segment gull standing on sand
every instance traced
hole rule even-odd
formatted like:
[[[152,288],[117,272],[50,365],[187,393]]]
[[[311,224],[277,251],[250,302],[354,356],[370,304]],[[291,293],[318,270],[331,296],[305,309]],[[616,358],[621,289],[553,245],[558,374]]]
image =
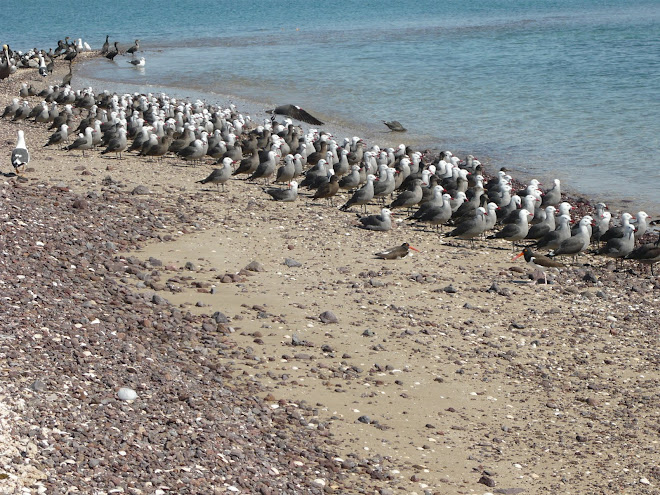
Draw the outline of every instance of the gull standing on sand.
[[[93,148],[93,140],[92,133],[93,129],[90,127],[86,127],[84,134],[77,138],[75,141],[65,148],[66,151],[75,150],[81,150],[83,158],[85,156],[84,151]]]
[[[101,152],[102,155],[109,153],[114,152],[117,159],[121,159],[121,154],[127,147],[127,132],[125,128],[121,127],[118,129],[118,133],[115,137],[111,138],[107,145],[106,149]]]
[[[68,142],[68,124],[62,124],[59,131],[54,132],[49,138],[47,143],[43,146],[45,147],[50,146],[56,144],[60,145],[65,142]]]
[[[374,186],[373,184],[376,177],[370,173],[367,177],[367,181],[363,187],[355,192],[351,198],[340,208],[343,212],[344,211],[348,210],[351,206],[356,205],[361,205],[364,207],[364,211],[366,211],[366,205],[373,199],[374,195]]]
[[[485,230],[487,224],[486,219],[487,214],[486,209],[478,206],[473,217],[464,221],[453,230],[445,235],[447,237],[456,237],[463,240],[469,240],[473,248],[474,246],[474,237],[480,236]]]
[[[25,143],[24,134],[24,130],[17,130],[17,140],[16,145],[11,155],[11,162],[16,174],[18,175],[21,167],[25,168],[25,166],[30,162],[30,156]]]
[[[578,233],[561,242],[558,248],[548,254],[552,257],[560,255],[570,255],[574,257],[574,261],[577,261],[577,256],[589,246],[591,237],[589,228],[593,222],[593,218],[587,214],[579,221]]]
[[[533,217],[533,213],[524,208],[518,211],[518,219],[516,222],[505,225],[503,229],[495,234],[488,236],[488,239],[504,239],[512,242],[512,249],[515,250],[515,242],[524,239],[527,235],[529,231],[529,220]]]
[[[214,169],[209,176],[204,179],[197,181],[197,183],[205,184],[210,183],[215,184],[219,192],[219,186],[222,185],[222,191],[225,192],[225,183],[231,178],[233,169],[233,162],[231,158],[227,157],[222,160],[223,167]]]
[[[609,257],[622,260],[633,251],[635,243],[635,227],[629,224],[624,229],[624,235],[621,237],[612,238],[607,241],[606,245],[599,249],[597,253]]]
[[[653,243],[646,243],[635,249],[625,258],[637,261],[643,264],[647,264],[651,266],[651,274],[654,275],[653,268],[653,264],[660,261],[660,237]]]

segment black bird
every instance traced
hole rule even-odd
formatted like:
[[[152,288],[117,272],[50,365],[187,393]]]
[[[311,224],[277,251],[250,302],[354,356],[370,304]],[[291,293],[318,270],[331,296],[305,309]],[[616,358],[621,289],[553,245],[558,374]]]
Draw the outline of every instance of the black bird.
[[[303,109],[298,106],[289,104],[285,105],[279,106],[272,110],[266,110],[266,113],[282,115],[285,115],[300,121],[305,122],[309,124],[316,125],[324,125],[324,123],[316,118]]]
[[[101,54],[104,55],[108,53],[109,49],[109,35],[106,35],[106,39],[103,45],[101,50]]]
[[[119,52],[118,43],[119,42],[114,42],[114,48],[106,53],[105,56],[107,58],[110,60],[113,60]]]
[[[134,45],[126,50],[126,54],[127,53],[133,54],[139,50],[139,41],[137,38]]]

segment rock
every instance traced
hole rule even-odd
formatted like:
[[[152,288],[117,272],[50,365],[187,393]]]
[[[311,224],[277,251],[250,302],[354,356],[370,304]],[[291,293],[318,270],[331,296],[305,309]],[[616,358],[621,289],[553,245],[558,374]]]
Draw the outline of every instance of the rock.
[[[245,270],[255,272],[264,272],[265,270],[263,266],[260,262],[256,261],[252,261],[244,268]]]
[[[229,323],[229,321],[228,317],[221,312],[220,311],[216,311],[212,316],[212,317],[216,322],[217,323]]]
[[[367,424],[371,424],[372,422],[372,421],[369,416],[365,415],[361,415],[357,420],[359,422]]]
[[[189,261],[184,265],[184,269],[190,271],[196,271],[197,269],[196,265],[193,262]]]
[[[456,293],[459,291],[451,284],[443,288],[443,291],[450,294]]]
[[[492,478],[489,477],[484,475],[478,480],[478,483],[483,484],[489,487],[494,487],[496,483],[495,482]]]
[[[88,202],[84,199],[77,199],[72,203],[72,207],[78,209],[86,209],[88,206]]]
[[[153,304],[160,305],[166,305],[168,301],[161,296],[157,294],[154,294],[151,299]]]
[[[286,258],[284,261],[284,265],[288,266],[289,267],[301,267],[302,265],[303,264],[299,262],[290,258]]]
[[[117,393],[117,397],[121,400],[128,401],[137,399],[138,395],[137,394],[133,389],[126,387],[121,387]]]
[[[45,390],[46,389],[46,385],[42,380],[38,379],[36,379],[30,386],[30,387],[33,391],[40,392]]]
[[[334,323],[338,323],[338,319],[334,313],[330,311],[326,311],[322,313],[321,313],[319,317],[322,323],[327,324]]]
[[[151,194],[151,192],[146,186],[142,185],[137,185],[131,192],[132,195],[146,195]]]

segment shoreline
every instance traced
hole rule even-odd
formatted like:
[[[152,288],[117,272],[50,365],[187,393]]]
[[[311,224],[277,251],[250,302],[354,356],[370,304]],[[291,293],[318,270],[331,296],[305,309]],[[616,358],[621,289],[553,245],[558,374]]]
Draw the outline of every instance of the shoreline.
[[[395,147],[402,143],[409,145],[416,149],[427,150],[434,155],[451,148],[438,145],[436,140],[431,136],[416,135],[409,132],[398,133],[389,131],[383,126],[373,123],[349,121],[341,116],[319,113],[319,117],[327,123],[318,130],[329,132],[337,139],[355,135],[362,137],[368,144],[377,144],[383,147]],[[635,205],[635,198],[624,196],[610,196],[608,201],[594,194],[586,194],[570,185],[570,179],[566,179],[564,171],[553,174],[549,171],[536,172],[508,165],[510,172],[520,184],[525,184],[534,178],[540,180],[542,184],[551,184],[555,178],[561,179],[563,190],[571,202],[594,204],[605,201],[615,217],[626,211],[637,208],[633,213],[643,209],[653,218],[660,217],[660,205],[647,202],[642,205]],[[118,83],[110,82],[109,84],[131,93],[135,91],[158,93],[162,91],[168,94],[176,94],[179,98],[191,101],[201,97],[206,104],[225,106],[233,102],[243,114],[252,116],[258,121],[270,117],[262,110],[277,106],[277,102],[266,100],[254,100],[235,95],[205,92],[201,89],[187,90],[177,87],[146,86],[132,83]],[[489,175],[495,175],[504,162],[492,156],[476,153],[472,150],[458,148],[451,150],[455,156],[464,157],[469,154],[475,155],[484,165]],[[106,83],[103,79],[83,78],[83,83]],[[95,88],[95,84],[83,84],[79,87],[91,86]],[[211,94],[216,98],[207,98]]]
[[[615,272],[599,258],[586,257],[587,263],[567,268],[556,283],[546,287],[528,283],[527,270],[512,261],[507,243],[482,243],[474,251],[399,222],[391,232],[369,233],[354,228],[354,216],[317,203],[285,205],[270,201],[253,183],[230,181],[225,195],[195,184],[210,167],[187,167],[174,160],[151,164],[132,156],[119,160],[39,148],[47,133],[30,124],[25,135],[34,158],[24,184],[5,176],[8,204],[17,204],[26,189],[26,206],[39,201],[39,191],[48,192],[44,202],[59,219],[61,205],[71,205],[79,195],[88,203],[79,220],[68,215],[79,230],[105,212],[120,226],[133,211],[147,224],[134,220],[126,233],[87,227],[87,234],[116,248],[106,253],[104,278],[88,283],[108,285],[127,302],[115,306],[108,297],[76,310],[96,314],[95,306],[114,319],[72,328],[63,343],[73,338],[95,351],[101,327],[110,334],[127,303],[140,309],[135,325],[107,344],[93,366],[110,368],[111,383],[76,381],[75,392],[60,391],[69,402],[86,404],[85,393],[104,400],[112,395],[109,390],[134,374],[140,399],[133,406],[147,413],[177,396],[190,414],[216,385],[209,370],[198,384],[193,377],[202,362],[219,351],[216,371],[233,370],[220,386],[231,387],[234,379],[249,391],[243,401],[255,394],[272,405],[281,404],[302,431],[314,431],[327,441],[326,452],[341,456],[343,463],[329,459],[327,493],[334,482],[338,493],[386,493],[401,489],[407,493],[481,493],[500,489],[542,492],[583,493],[600,489],[651,494],[660,479],[654,468],[660,457],[648,432],[656,422],[657,369],[653,366],[660,281],[647,275]],[[12,351],[11,358],[23,360],[23,374],[2,373],[1,382],[12,385],[13,393],[47,411],[40,391],[15,386],[36,379],[29,366],[37,365],[50,392],[62,389],[63,381],[41,364],[28,328],[18,344],[31,352]],[[155,360],[166,357],[169,338],[181,346],[174,361],[166,363],[171,376],[179,366],[190,370],[186,393],[172,391],[142,364],[143,355],[124,364],[120,353],[139,342]],[[420,249],[422,254],[392,262],[370,258],[373,252],[405,241]],[[41,463],[51,454],[30,447],[30,458],[41,464],[51,488],[64,479],[55,466]],[[73,459],[81,475],[113,474],[107,463],[93,466],[78,452]],[[16,124],[1,122],[3,150],[14,148]],[[91,357],[74,352],[81,362],[67,364],[72,377],[87,373]],[[69,445],[65,434],[59,438],[50,431],[41,432],[52,445]],[[11,310],[18,324],[25,322],[27,303]],[[332,310],[339,323],[322,323],[320,314]],[[251,261],[258,261],[265,271],[242,271]],[[299,455],[289,466],[292,471],[308,465]],[[149,188],[148,196],[130,194],[138,184]],[[153,351],[149,340],[164,331],[163,340]],[[67,272],[66,264],[51,266],[53,276]],[[62,359],[72,352],[65,344],[54,353]],[[321,489],[308,470],[308,490]],[[622,420],[634,402],[635,420]],[[42,312],[57,301],[44,295]],[[252,462],[249,454],[234,452],[235,459]],[[218,310],[228,318],[219,324],[212,316]],[[66,263],[86,268],[75,260],[76,247]],[[297,267],[283,264],[287,256],[301,264]],[[22,265],[17,262],[10,274],[20,274]],[[257,405],[257,418],[266,413],[263,405]],[[130,409],[120,408],[120,415],[131,417]],[[49,246],[75,241],[65,237]],[[16,247],[7,241],[5,248],[16,254]],[[195,455],[179,445],[183,456]],[[642,449],[649,457],[634,459]],[[141,453],[131,447],[128,458]],[[238,276],[223,283],[225,274]],[[86,271],[73,269],[79,278]]]

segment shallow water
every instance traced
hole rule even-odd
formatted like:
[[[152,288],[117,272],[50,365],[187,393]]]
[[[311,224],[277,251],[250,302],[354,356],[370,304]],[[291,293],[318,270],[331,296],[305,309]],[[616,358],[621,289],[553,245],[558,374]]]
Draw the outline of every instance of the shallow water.
[[[253,112],[278,104],[293,102],[334,124],[379,135],[383,120],[399,119],[410,131],[396,138],[426,148],[468,151],[496,166],[506,166],[527,177],[560,178],[565,187],[604,201],[645,210],[660,215],[660,200],[658,196],[660,131],[660,5],[657,1],[609,2],[590,0],[546,2],[540,0],[463,2],[399,1],[321,3],[296,1],[283,4],[260,0],[238,4],[223,1],[207,4],[182,0],[165,9],[157,2],[132,3],[121,0],[110,10],[105,2],[90,0],[83,12],[76,2],[63,1],[50,23],[37,33],[10,31],[6,35],[15,48],[42,43],[52,47],[64,33],[85,38],[97,49],[107,34],[126,48],[138,37],[148,64],[144,70],[136,70],[121,56],[114,63],[101,59],[83,64],[78,71],[83,80],[93,81],[99,89],[121,87],[151,92],[163,88],[174,94],[199,97],[208,101],[226,101],[232,95],[253,103]],[[44,8],[47,2],[34,2],[22,9]]]

